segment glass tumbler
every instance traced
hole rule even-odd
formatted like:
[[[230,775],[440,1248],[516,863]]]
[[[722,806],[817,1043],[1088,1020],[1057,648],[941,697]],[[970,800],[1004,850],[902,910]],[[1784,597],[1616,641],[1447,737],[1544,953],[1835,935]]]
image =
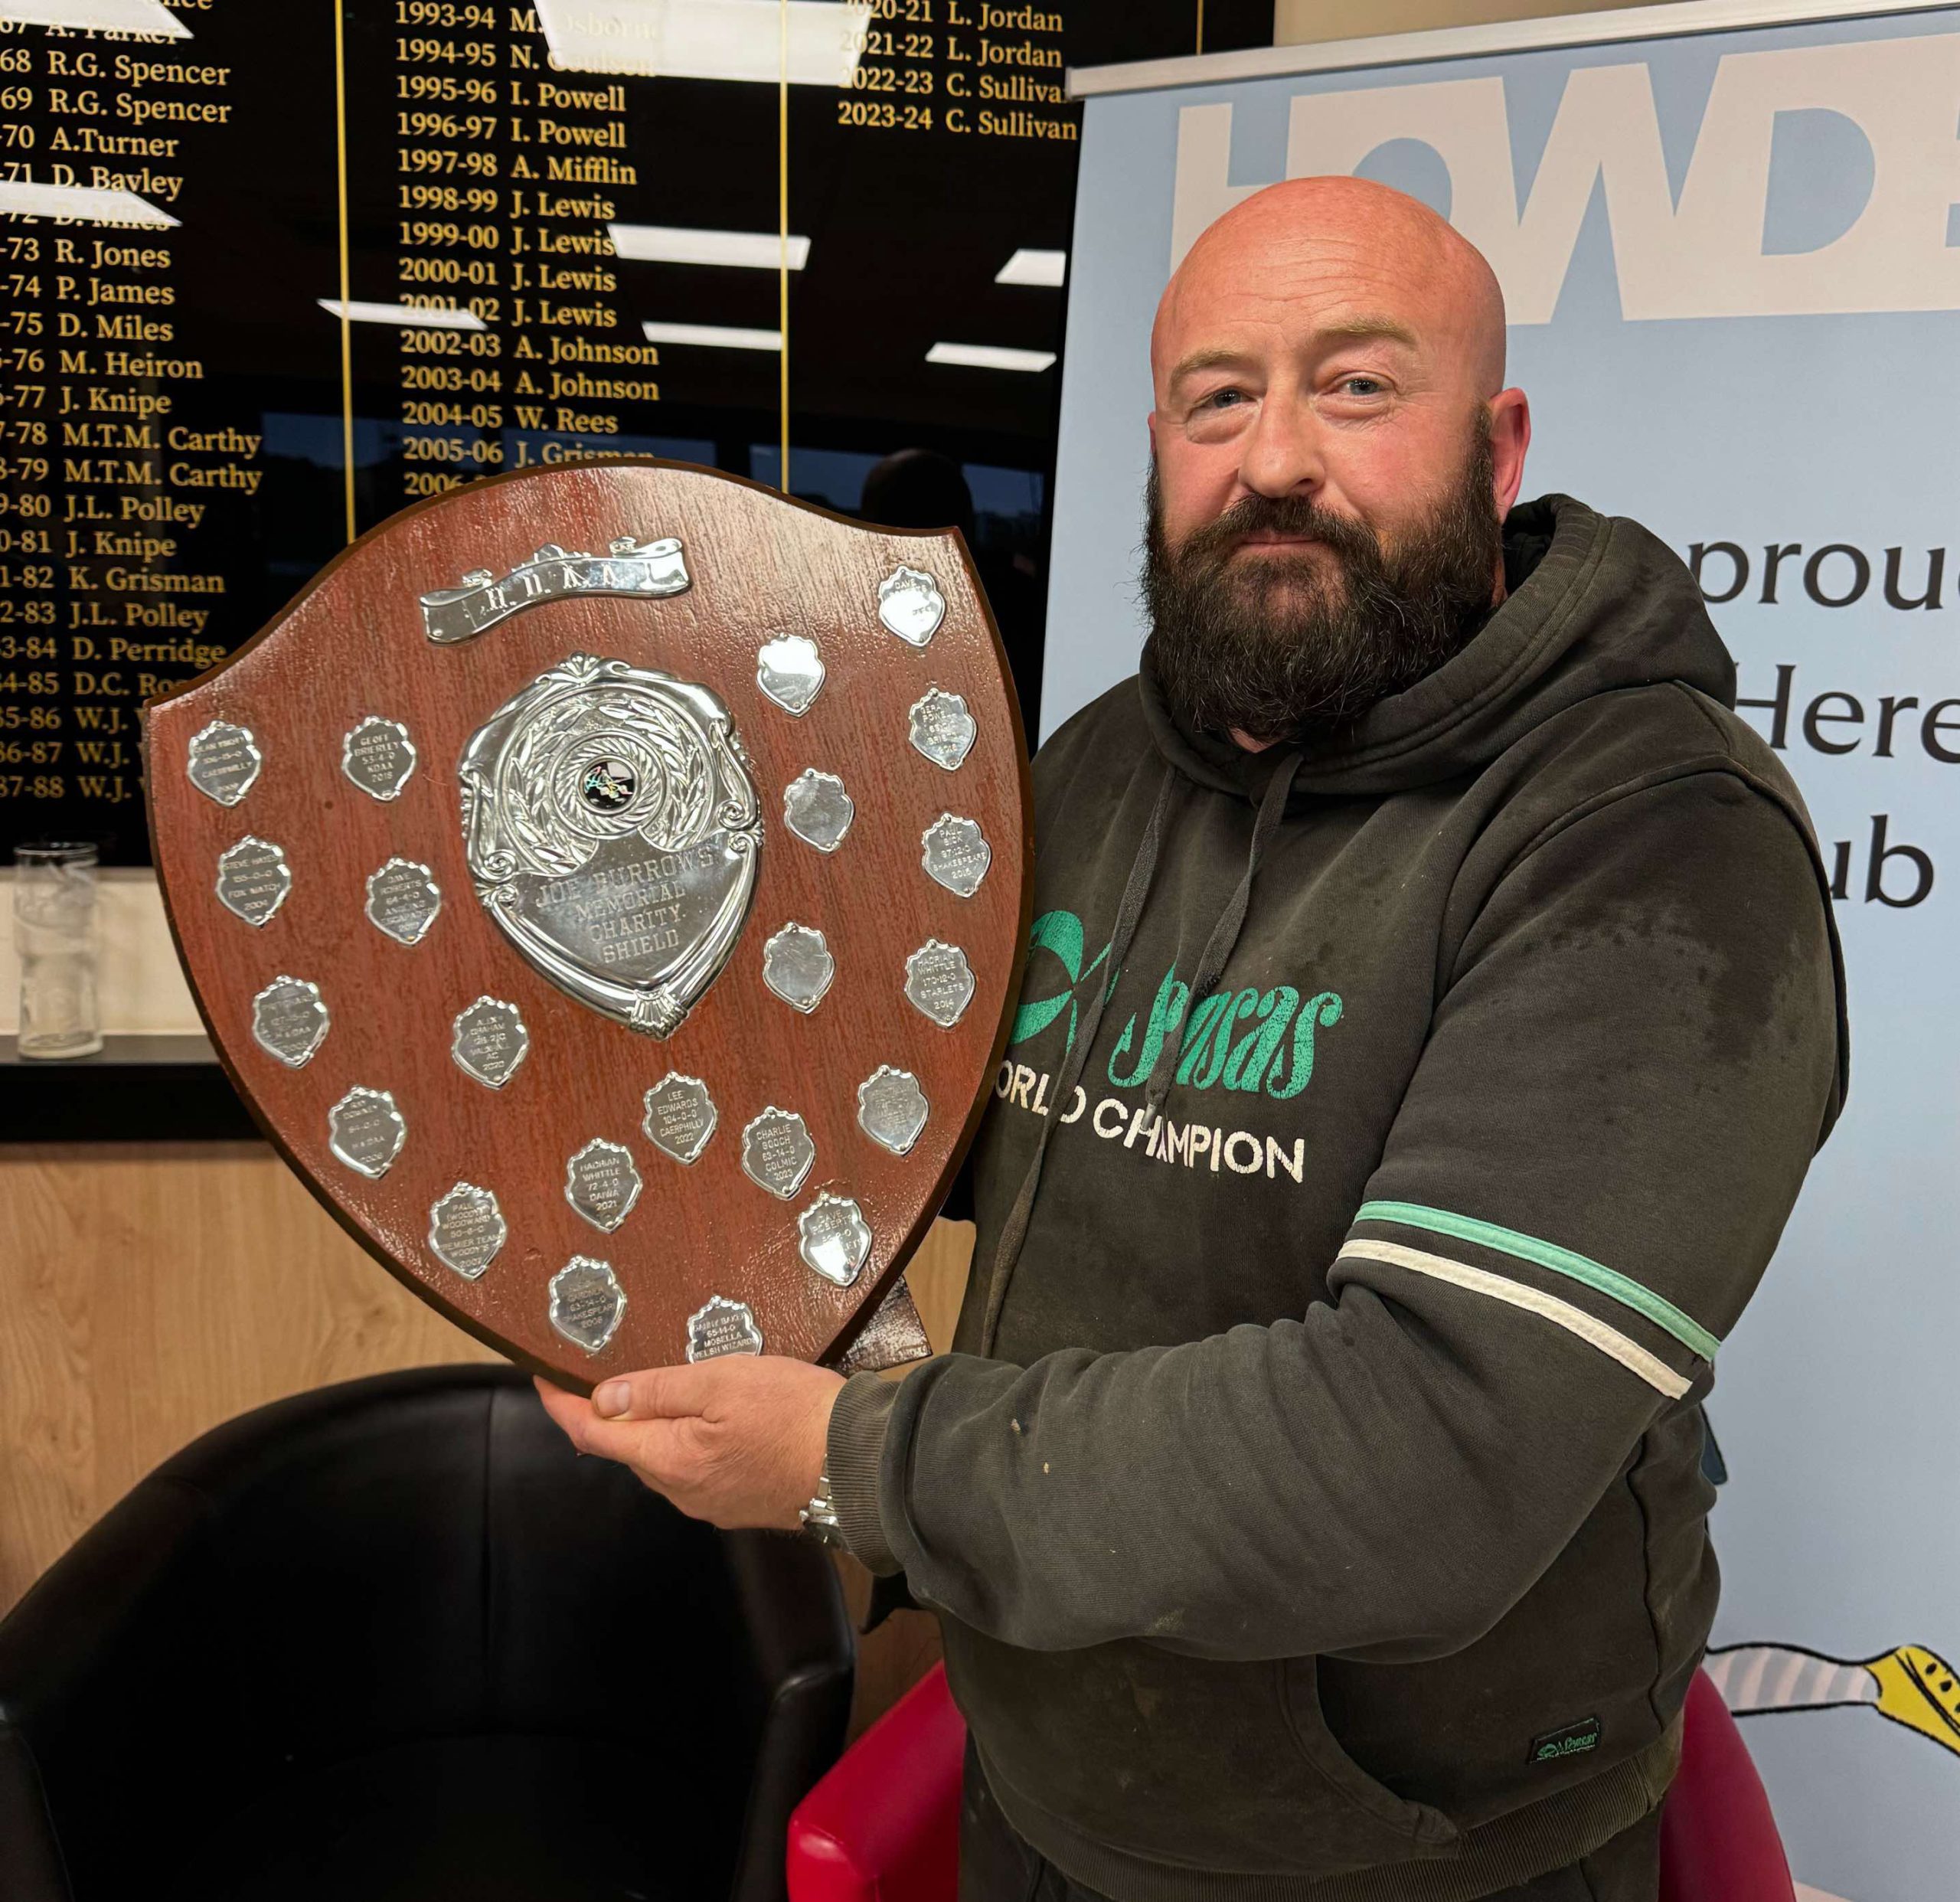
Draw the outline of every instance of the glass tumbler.
[[[97,850],[93,844],[54,842],[15,847],[15,929],[20,971],[18,1053],[24,1058],[67,1058],[93,1054],[103,1047],[97,1000],[96,910]]]

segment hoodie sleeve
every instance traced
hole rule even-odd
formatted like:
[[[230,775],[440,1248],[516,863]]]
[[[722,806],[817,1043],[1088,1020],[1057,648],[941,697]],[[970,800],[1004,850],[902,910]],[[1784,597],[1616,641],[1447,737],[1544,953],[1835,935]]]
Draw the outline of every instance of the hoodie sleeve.
[[[1657,1417],[1707,1393],[1717,1352],[1761,1276],[1842,1091],[1835,943],[1815,858],[1788,812],[1732,774],[1709,770],[1622,793],[1550,828],[1495,886],[1462,943],[1396,1119],[1335,1261],[1301,1263],[1303,1286],[1325,1267],[1327,1295],[1292,1316],[1183,1345],[1104,1355],[1062,1350],[1024,1368],[956,1355],[924,1362],[898,1386],[854,1379],[832,1416],[829,1469],[846,1538],[874,1570],[903,1570],[916,1598],[1009,1644],[1054,1650],[1139,1636],[1197,1655],[1240,1659],[1320,1653],[1405,1659],[1448,1654],[1489,1630],[1563,1549]]]

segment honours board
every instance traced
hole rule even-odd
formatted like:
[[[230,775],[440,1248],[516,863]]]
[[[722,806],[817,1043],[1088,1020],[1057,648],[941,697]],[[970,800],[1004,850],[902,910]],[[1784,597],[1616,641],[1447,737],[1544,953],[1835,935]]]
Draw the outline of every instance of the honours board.
[[[353,536],[404,505],[482,476],[586,458],[653,455],[711,465],[782,486],[806,498],[860,513],[867,473],[895,449],[929,450],[972,498],[966,526],[1031,709],[1039,673],[1046,526],[1080,110],[1063,99],[1066,66],[1191,51],[1198,11],[1192,5],[1005,6],[982,0],[0,0],[0,845],[51,835],[96,839],[107,863],[147,861],[136,738],[139,707],[220,661],[265,623]],[[1270,8],[1211,3],[1206,44],[1246,44],[1270,32]]]

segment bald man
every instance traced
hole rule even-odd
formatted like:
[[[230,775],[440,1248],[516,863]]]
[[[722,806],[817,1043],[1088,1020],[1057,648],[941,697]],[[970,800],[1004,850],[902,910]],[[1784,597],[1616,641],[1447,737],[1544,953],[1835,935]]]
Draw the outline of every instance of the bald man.
[[[965,1902],[1653,1902],[1661,1803],[1680,1755],[1680,1711],[1715,1607],[1700,1403],[1844,1095],[1845,1047],[1827,881],[1797,792],[1733,706],[1733,669],[1682,564],[1645,530],[1559,495],[1515,507],[1530,433],[1526,397],[1504,384],[1502,298],[1485,260],[1419,203],[1353,179],[1303,179],[1253,195],[1201,237],[1157,313],[1142,669],[1060,730],[1036,761],[1037,917],[1010,1053],[973,1155],[978,1248],[955,1348],[892,1383],[764,1359],[658,1372],[548,1402],[582,1446],[626,1460],[687,1510],[727,1525],[818,1521],[940,1617],[950,1681],[970,1728],[962,1866]]]

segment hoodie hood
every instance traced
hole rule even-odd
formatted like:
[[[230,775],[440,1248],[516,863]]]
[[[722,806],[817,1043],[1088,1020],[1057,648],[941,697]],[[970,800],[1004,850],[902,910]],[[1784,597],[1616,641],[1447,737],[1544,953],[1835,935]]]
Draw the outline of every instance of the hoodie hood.
[[[1681,560],[1654,534],[1628,518],[1603,516],[1573,498],[1554,493],[1512,509],[1503,530],[1508,597],[1459,654],[1410,688],[1384,699],[1334,739],[1249,754],[1223,735],[1191,730],[1163,698],[1147,643],[1139,671],[1143,705],[1158,750],[1187,777],[1210,789],[1256,800],[1282,754],[1300,753],[1290,802],[1295,806],[1315,795],[1382,795],[1472,772],[1496,757],[1532,728],[1584,700],[1619,688],[1676,680],[1733,708],[1735,665],[1707,614],[1699,588]]]

